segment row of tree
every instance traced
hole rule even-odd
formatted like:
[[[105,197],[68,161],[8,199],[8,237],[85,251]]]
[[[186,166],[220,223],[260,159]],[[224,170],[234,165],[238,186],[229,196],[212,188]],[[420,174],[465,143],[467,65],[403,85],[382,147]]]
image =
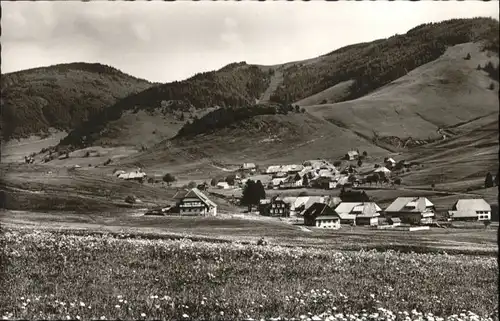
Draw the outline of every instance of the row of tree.
[[[247,206],[250,213],[253,206],[257,206],[260,204],[260,200],[266,198],[266,195],[264,187],[260,180],[256,182],[252,180],[248,180],[243,189],[242,196],[240,203],[243,206]]]
[[[218,129],[224,128],[234,124],[237,122],[252,118],[252,117],[260,115],[274,115],[280,113],[284,113],[281,108],[275,106],[255,105],[255,106],[243,108],[220,108],[210,112],[198,119],[199,118],[194,119],[192,123],[188,122],[181,128],[176,136],[176,138],[193,136],[212,132]]]

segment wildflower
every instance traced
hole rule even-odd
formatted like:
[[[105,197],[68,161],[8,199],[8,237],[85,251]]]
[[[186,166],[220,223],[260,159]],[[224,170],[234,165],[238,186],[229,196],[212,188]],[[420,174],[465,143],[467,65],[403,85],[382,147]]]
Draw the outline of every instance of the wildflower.
[[[101,316],[100,319],[101,320],[106,320],[106,317],[105,316]]]
[[[189,318],[189,315],[185,314],[183,314],[182,317],[185,318]]]
[[[141,313],[141,317],[146,317],[146,314],[145,313]]]
[[[115,308],[120,308],[120,305],[115,305]]]
[[[220,315],[223,316],[224,314],[224,312],[222,311],[220,311]]]
[[[85,303],[84,302],[80,302],[80,306],[83,307],[85,307]]]

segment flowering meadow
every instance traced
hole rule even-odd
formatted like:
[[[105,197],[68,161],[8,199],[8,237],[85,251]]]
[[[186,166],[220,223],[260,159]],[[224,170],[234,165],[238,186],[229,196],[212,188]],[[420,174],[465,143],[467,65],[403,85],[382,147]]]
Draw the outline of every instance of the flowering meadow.
[[[241,320],[498,320],[498,298],[497,289],[498,267],[496,258],[475,256],[364,251],[335,251],[322,249],[282,247],[274,245],[263,246],[233,243],[222,244],[184,240],[155,240],[133,239],[117,235],[76,235],[28,230],[4,229],[1,234],[0,319],[87,319]]]

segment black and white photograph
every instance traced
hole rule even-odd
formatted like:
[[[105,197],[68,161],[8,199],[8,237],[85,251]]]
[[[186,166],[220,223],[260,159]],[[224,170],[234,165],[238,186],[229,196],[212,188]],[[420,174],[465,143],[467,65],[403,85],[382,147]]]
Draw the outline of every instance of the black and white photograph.
[[[383,321],[499,321],[498,204],[499,158],[499,1],[96,1],[1,1],[0,320],[60,320]]]

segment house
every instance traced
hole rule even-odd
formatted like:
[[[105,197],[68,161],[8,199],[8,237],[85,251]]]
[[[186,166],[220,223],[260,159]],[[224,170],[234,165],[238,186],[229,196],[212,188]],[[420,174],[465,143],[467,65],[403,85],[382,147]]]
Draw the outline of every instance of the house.
[[[400,218],[401,222],[404,223],[418,225],[424,224],[428,224],[432,223],[435,215],[435,208],[433,204],[427,198],[423,197],[399,197],[385,210],[385,214],[388,219],[392,219],[394,217]]]
[[[379,167],[373,171],[375,172],[373,173],[378,173],[382,174],[386,177],[390,175],[391,171],[392,170],[390,170],[384,166],[380,167]]]
[[[336,229],[340,229],[341,226],[340,221],[340,217],[337,215],[322,215],[317,217],[315,221],[316,225],[315,226],[319,228]]]
[[[188,191],[181,191],[177,193],[174,197],[174,199],[177,199],[177,203],[176,207],[178,211],[181,216],[217,216],[217,205],[206,197],[201,191],[196,188],[194,188]]]
[[[356,151],[350,151],[345,155],[345,159],[348,160],[355,160],[359,158],[359,153]]]
[[[282,183],[287,179],[285,178],[275,178],[273,179],[272,179],[269,185],[270,187],[274,189],[278,189]]]
[[[279,187],[280,189],[284,189],[299,188],[303,186],[303,180],[301,176],[297,173],[298,174],[288,176],[284,181],[280,183]]]
[[[303,216],[306,210],[311,207],[314,203],[325,203],[325,197],[321,196],[307,196],[305,197],[298,197],[296,202],[295,205],[295,211],[298,215]]]
[[[262,204],[264,205],[259,208],[260,215],[266,216],[279,217],[289,217],[290,215],[290,204],[286,203],[283,199],[280,198],[275,196],[268,203]]]
[[[291,164],[293,165],[286,165],[282,166],[281,172],[282,171],[290,174],[294,173],[297,173],[303,170],[305,166],[301,165]]]
[[[256,165],[253,163],[243,163],[241,167],[242,170],[252,170],[256,169]]]
[[[330,185],[330,182],[334,179],[331,177],[320,177],[318,176],[310,181],[310,183],[311,187],[321,189],[329,189]]]
[[[139,169],[139,170],[134,171],[132,172],[119,174],[118,177],[119,178],[127,180],[133,180],[140,181],[144,179],[147,175]]]
[[[338,216],[330,206],[323,203],[317,202],[312,204],[309,208],[305,210],[304,215],[304,225],[309,226],[317,226],[316,219],[321,216],[330,216],[335,217],[337,221],[339,229],[340,227],[340,219]],[[324,224],[330,224],[330,222],[324,222]],[[334,219],[329,219],[332,220]]]
[[[216,188],[223,189],[229,189],[230,187],[230,185],[226,182],[218,182],[216,186],[218,187]]]
[[[376,203],[372,202],[342,202],[335,208],[335,212],[339,215],[341,219],[341,223],[345,222],[346,224],[359,225],[368,225],[373,226],[378,225],[378,218],[382,210]]]
[[[379,222],[379,217],[382,210],[377,204],[371,202],[369,203],[364,203],[361,205],[355,206],[351,213],[356,214],[356,219],[355,224],[358,226],[365,226],[363,225],[372,226],[377,226]]]
[[[459,221],[487,221],[491,220],[491,206],[483,199],[461,199],[455,202],[450,211],[448,211],[448,220]]]
[[[281,166],[277,165],[272,165],[274,166],[269,166],[266,170],[266,174],[275,174],[281,171]]]

